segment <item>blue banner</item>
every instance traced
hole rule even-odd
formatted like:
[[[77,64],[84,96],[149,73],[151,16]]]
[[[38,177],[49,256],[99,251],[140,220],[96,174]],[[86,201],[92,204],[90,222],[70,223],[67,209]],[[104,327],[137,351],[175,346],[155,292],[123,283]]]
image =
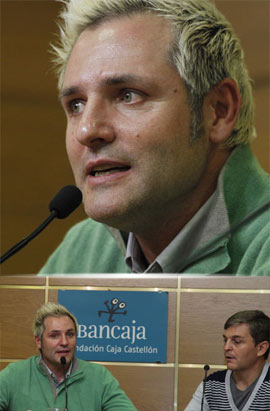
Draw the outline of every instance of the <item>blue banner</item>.
[[[76,316],[79,324],[77,339],[77,345],[76,356],[81,359],[95,361],[138,362],[166,362],[167,340],[168,296],[168,292],[116,291],[58,290],[58,302],[63,305]]]

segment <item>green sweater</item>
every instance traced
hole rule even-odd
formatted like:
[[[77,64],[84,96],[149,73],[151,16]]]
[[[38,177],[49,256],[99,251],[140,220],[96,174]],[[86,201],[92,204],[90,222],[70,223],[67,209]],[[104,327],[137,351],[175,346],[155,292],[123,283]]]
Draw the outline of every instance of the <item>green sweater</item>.
[[[65,407],[65,394],[64,383],[60,387],[59,392],[56,393],[54,385],[41,365],[38,355],[15,363],[9,364],[4,370],[0,372],[0,411],[45,411],[49,408]],[[131,402],[120,388],[118,382],[107,369],[103,366],[76,359],[71,376],[67,379],[68,401],[68,411],[137,411]]]
[[[50,258],[42,269],[40,275],[85,273],[126,273],[130,272],[125,263],[124,256],[127,236],[117,230],[111,229],[100,223],[87,219],[74,226],[67,234],[64,240]],[[203,258],[186,266],[182,272],[201,275],[208,274],[230,274],[239,276],[256,275],[270,275],[270,208],[243,226],[232,235],[219,240]],[[239,222],[270,199],[269,177],[261,168],[255,157],[248,146],[240,146],[234,150],[226,164],[223,175],[223,191],[229,219],[231,226]]]

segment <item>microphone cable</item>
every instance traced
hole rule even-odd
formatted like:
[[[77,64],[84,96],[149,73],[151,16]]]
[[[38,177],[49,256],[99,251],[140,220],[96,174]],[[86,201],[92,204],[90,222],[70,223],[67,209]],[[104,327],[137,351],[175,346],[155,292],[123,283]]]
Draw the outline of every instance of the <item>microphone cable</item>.
[[[209,365],[206,364],[204,367],[205,375],[203,381],[203,391],[202,396],[201,407],[201,411],[203,411],[204,400],[205,394],[205,387],[207,375],[208,370],[210,369]]]
[[[66,381],[66,373],[65,371],[66,359],[63,355],[60,359],[61,364],[63,369],[64,377],[65,393],[65,411],[68,411],[68,395]]]
[[[82,196],[81,192],[77,187],[72,185],[69,185],[62,188],[51,201],[49,205],[49,209],[51,213],[43,223],[35,230],[31,234],[24,238],[18,243],[15,245],[2,256],[0,258],[0,264],[1,264],[24,247],[42,231],[46,228],[49,223],[55,218],[64,219],[80,205],[82,201]]]

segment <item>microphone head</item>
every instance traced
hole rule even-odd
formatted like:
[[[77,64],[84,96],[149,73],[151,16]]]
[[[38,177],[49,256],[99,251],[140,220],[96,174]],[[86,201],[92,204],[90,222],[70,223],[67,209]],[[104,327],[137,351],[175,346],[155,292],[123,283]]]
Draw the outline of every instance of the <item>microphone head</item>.
[[[204,369],[205,371],[209,371],[210,367],[210,366],[206,364],[205,366],[204,364]]]
[[[82,194],[80,190],[76,186],[72,185],[67,185],[61,189],[51,201],[49,207],[50,212],[56,211],[56,217],[60,219],[64,219],[71,213],[81,204],[82,200]]]
[[[63,355],[60,359],[61,364],[64,365],[66,364],[66,359]]]

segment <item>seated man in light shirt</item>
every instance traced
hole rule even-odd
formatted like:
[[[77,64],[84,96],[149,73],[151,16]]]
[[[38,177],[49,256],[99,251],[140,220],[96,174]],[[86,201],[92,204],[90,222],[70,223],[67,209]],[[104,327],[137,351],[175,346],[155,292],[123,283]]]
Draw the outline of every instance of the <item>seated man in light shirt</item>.
[[[270,364],[266,362],[269,355],[270,339],[270,318],[260,310],[248,310],[239,312],[231,316],[226,322],[224,326],[224,352],[227,370],[219,371],[207,377],[205,381],[199,385],[185,411],[201,411],[203,403],[203,411],[215,411],[219,410],[230,411],[270,411]]]

